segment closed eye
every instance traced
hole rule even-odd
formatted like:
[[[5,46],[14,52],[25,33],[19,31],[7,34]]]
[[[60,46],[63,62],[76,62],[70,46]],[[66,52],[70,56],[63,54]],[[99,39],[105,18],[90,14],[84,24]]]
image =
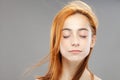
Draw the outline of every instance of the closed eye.
[[[69,38],[69,36],[63,36],[63,38]]]
[[[87,36],[84,36],[80,35],[81,38],[87,38]]]

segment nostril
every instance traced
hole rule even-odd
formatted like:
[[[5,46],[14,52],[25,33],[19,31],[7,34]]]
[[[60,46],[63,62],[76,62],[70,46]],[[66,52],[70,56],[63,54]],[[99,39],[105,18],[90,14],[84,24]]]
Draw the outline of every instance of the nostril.
[[[79,46],[79,43],[75,43],[71,45],[74,46],[76,47]]]

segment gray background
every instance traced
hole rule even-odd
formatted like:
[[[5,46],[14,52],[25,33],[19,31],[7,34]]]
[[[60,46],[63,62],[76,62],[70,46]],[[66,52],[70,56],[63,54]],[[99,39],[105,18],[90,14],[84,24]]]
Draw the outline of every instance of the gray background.
[[[17,80],[21,79],[22,75],[26,69],[40,61],[44,56],[48,54],[49,50],[49,35],[52,21],[57,12],[70,0],[0,0],[0,80]],[[119,80],[120,78],[120,48],[120,35],[119,37],[120,31],[120,0],[83,0],[87,3],[93,8],[99,20],[99,25],[97,37],[97,41],[89,63],[90,68],[96,75],[100,77],[104,80]],[[36,75],[40,75],[44,74],[47,69],[47,63],[39,68],[35,69],[29,76],[25,77],[25,80],[34,80],[34,76]]]

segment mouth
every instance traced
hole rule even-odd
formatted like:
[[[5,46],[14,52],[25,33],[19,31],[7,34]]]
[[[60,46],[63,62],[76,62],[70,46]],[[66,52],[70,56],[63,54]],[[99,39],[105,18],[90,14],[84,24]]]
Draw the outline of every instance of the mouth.
[[[83,51],[79,50],[71,50],[68,52],[75,53],[79,53]]]

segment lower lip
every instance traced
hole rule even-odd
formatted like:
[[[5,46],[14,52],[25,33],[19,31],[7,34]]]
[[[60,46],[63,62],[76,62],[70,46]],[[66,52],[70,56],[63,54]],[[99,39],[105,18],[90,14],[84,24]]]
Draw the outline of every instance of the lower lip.
[[[82,52],[80,51],[69,51],[74,54],[78,54]]]

